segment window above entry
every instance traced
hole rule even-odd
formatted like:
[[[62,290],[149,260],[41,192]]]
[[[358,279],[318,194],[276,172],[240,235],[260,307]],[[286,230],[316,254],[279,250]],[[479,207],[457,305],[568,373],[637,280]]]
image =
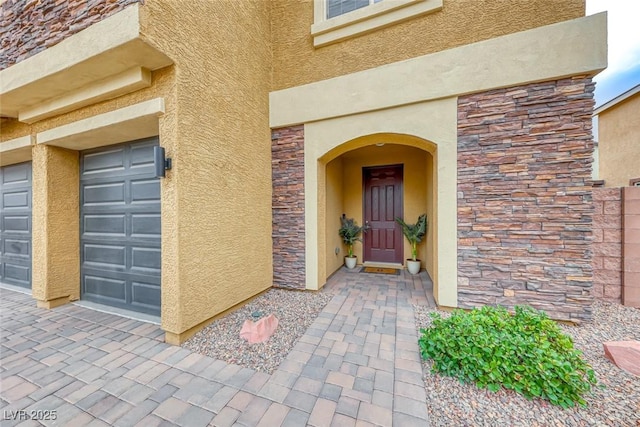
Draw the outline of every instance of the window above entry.
[[[319,47],[357,36],[422,15],[432,13],[442,9],[443,0],[314,0],[314,23],[311,27],[311,33],[313,37],[315,47]]]

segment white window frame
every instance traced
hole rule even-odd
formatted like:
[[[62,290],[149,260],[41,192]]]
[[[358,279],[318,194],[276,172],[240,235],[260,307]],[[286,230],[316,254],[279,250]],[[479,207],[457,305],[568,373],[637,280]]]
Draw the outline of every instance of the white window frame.
[[[314,0],[314,23],[311,27],[311,31],[314,41],[314,47],[320,47],[359,35],[422,15],[435,12],[442,9],[443,0],[383,0],[377,3],[372,3],[367,6],[326,20],[326,0]]]

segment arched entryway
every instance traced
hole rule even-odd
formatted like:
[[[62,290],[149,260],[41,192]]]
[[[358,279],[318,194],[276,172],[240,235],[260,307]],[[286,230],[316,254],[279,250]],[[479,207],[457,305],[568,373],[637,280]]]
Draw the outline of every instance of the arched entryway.
[[[342,214],[356,219],[359,225],[367,223],[372,229],[364,235],[362,244],[357,244],[354,249],[359,262],[376,265],[385,264],[404,264],[405,257],[410,254],[410,246],[393,220],[397,215],[409,222],[415,222],[420,214],[426,213],[429,220],[428,236],[419,246],[418,252],[423,262],[422,266],[433,276],[437,255],[435,240],[437,234],[436,197],[437,174],[434,169],[434,159],[437,154],[435,144],[409,135],[382,133],[357,138],[346,142],[327,153],[318,160],[319,183],[324,182],[324,188],[319,188],[319,209],[324,210],[324,223],[319,225],[320,229],[324,228],[324,236],[320,235],[318,240],[325,250],[319,253],[319,262],[324,263],[323,274],[325,280],[343,264],[344,248],[337,232]]]

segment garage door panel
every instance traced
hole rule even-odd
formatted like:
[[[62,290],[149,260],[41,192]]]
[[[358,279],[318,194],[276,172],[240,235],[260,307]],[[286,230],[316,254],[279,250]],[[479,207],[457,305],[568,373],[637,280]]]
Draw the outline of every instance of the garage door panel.
[[[12,165],[3,167],[2,176],[0,182],[4,185],[15,184],[30,184],[31,174],[31,166],[23,163],[22,164]]]
[[[25,265],[21,264],[14,263],[13,259],[5,258],[3,265],[3,281],[8,283],[15,284],[25,287],[30,287],[31,283],[31,278],[30,267]]]
[[[161,250],[160,227],[160,183],[153,166],[153,146],[157,145],[157,138],[107,148],[103,156],[100,149],[81,153],[81,243],[83,290],[82,298],[122,308],[159,315],[160,309]]]
[[[84,215],[83,227],[84,225],[84,233],[87,235],[104,235],[109,236],[122,237],[126,235],[126,214],[105,214],[89,215]]]
[[[106,150],[102,150],[98,152],[86,153],[83,157],[83,164],[82,175],[90,175],[98,173],[103,173],[107,172],[111,173],[119,171],[124,171],[125,167],[125,147],[119,147]]]
[[[153,148],[156,144],[154,143],[150,143],[148,144],[140,144],[140,145],[131,147],[131,168],[137,172],[135,173],[154,173]],[[145,172],[144,168],[149,168]]]
[[[88,185],[84,186],[82,192],[84,205],[97,204],[103,205],[116,203],[121,204],[125,204],[125,183],[121,181],[113,183]]]
[[[3,239],[2,238],[3,254],[4,257],[15,257],[28,258],[31,256],[30,243],[30,239],[24,239],[7,238]]]
[[[131,214],[131,236],[137,237],[160,238],[161,228],[160,212],[156,214]]]
[[[104,272],[97,272],[100,276],[90,274],[92,270],[87,270],[84,279],[83,289],[85,296],[92,296],[100,300],[102,300],[106,298],[112,300],[111,302],[118,302],[124,304],[126,303],[126,280],[116,278],[105,277]]]
[[[139,180],[131,182],[131,201],[135,203],[153,201],[158,201],[160,198],[160,182],[156,179],[151,180]]]
[[[15,191],[17,192],[4,193],[2,203],[3,208],[8,210],[14,208],[19,208],[23,209],[25,208],[29,208],[30,202],[30,191]]]
[[[132,247],[132,261],[131,266],[132,270],[135,270],[159,275],[161,266],[161,256],[160,249],[156,248]]]
[[[132,284],[132,304],[148,310],[160,305],[161,301],[161,293],[160,288],[157,284],[134,281]]]
[[[3,230],[8,233],[15,233],[30,234],[31,230],[30,223],[30,215],[4,215],[2,219]]]
[[[113,268],[120,268],[123,272],[126,268],[126,247],[124,246],[90,244],[86,244],[82,246],[84,247],[83,258],[85,263],[98,264],[106,264]]]
[[[28,288],[31,288],[31,265],[32,261],[31,240],[31,162],[0,167],[0,281]]]

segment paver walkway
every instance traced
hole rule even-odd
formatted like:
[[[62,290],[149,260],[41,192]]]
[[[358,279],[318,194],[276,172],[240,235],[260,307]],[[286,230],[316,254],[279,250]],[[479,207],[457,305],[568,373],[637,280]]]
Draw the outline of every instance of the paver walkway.
[[[348,272],[343,269],[334,275],[324,288],[335,295],[276,371],[271,375],[229,364],[162,342],[163,333],[158,326],[98,312],[71,304],[48,311],[37,309],[30,295],[0,289],[0,405],[2,425],[127,426],[179,425],[184,426],[354,426],[423,426],[428,425],[425,395],[412,304],[434,305],[427,275],[411,276],[404,272],[397,276]],[[27,420],[36,415],[40,420]]]

